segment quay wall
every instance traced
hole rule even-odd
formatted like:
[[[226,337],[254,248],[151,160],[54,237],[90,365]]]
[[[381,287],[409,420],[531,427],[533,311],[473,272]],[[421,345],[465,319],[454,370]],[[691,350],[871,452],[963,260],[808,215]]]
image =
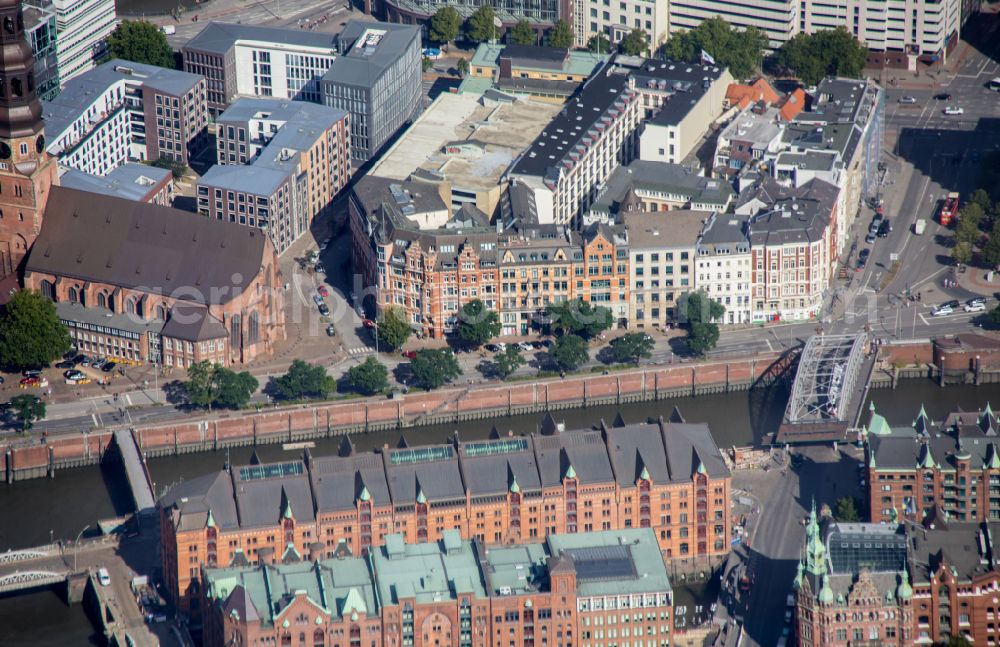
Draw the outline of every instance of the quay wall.
[[[734,359],[672,364],[664,366],[501,384],[486,384],[409,393],[390,398],[354,399],[264,410],[221,413],[171,423],[134,426],[135,436],[145,457],[213,450],[230,446],[299,441],[351,433],[396,429],[466,420],[491,419],[501,416],[743,390],[749,389],[780,357],[775,352]],[[111,428],[51,435],[46,438],[12,438],[0,443],[0,478],[9,483],[27,478],[54,477],[59,468],[99,463],[114,440]]]

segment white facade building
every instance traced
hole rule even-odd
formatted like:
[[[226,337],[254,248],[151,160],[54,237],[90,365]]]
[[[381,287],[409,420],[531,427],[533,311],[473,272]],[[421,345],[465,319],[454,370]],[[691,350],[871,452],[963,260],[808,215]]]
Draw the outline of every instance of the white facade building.
[[[752,292],[752,258],[749,239],[746,234],[746,219],[733,214],[714,214],[706,225],[698,241],[695,280],[696,289],[705,291],[707,296],[724,306],[726,311],[720,323],[729,324],[743,324],[752,322],[751,296]]]
[[[56,58],[60,81],[63,84],[72,77],[92,69],[106,52],[105,40],[115,30],[117,17],[114,0],[54,0],[57,22]]]
[[[582,23],[587,28],[577,31],[577,46],[584,47],[592,36],[599,34],[605,34],[612,44],[617,44],[633,30],[642,29],[648,36],[651,50],[655,51],[669,36],[668,8],[669,0],[617,0],[613,2],[609,0],[587,0],[585,4],[586,14]]]

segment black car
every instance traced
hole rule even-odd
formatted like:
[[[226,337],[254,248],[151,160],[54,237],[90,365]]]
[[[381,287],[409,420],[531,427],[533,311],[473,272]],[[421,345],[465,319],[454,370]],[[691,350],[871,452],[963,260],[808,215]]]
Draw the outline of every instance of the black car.
[[[55,363],[55,367],[59,369],[73,369],[75,366],[74,362],[66,360],[68,361],[61,361],[56,364]]]
[[[319,305],[318,309],[321,315],[326,316],[330,315],[330,310],[328,306],[324,303]]]
[[[112,361],[108,361],[108,362],[104,364],[101,368],[102,372],[108,373],[112,372],[116,367],[116,363]]]
[[[949,307],[953,309],[954,310],[959,308],[961,303],[957,300],[950,300],[941,305],[943,306],[941,307]]]
[[[934,96],[935,100],[949,101],[952,99],[952,95],[949,93],[939,93]]]
[[[33,369],[28,369],[21,372],[24,378],[31,378],[40,377],[42,372],[41,370]]]
[[[867,248],[860,251],[857,263],[857,269],[863,269],[866,265],[868,259],[870,255],[870,249]]]
[[[879,226],[877,234],[878,237],[887,237],[891,233],[892,229],[890,221],[887,219],[882,222],[883,223]]]

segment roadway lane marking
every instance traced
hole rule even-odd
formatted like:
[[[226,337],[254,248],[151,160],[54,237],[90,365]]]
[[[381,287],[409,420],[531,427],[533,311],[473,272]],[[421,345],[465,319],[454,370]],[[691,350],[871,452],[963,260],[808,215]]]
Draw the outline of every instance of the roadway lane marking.
[[[921,320],[925,326],[929,326],[930,325],[923,313],[919,313],[918,315]]]
[[[95,414],[91,414],[91,417],[93,421],[93,423],[95,427],[99,426],[97,418]]]
[[[132,406],[132,402],[130,398],[129,394],[126,393],[124,396],[124,399],[127,405],[128,406]]]

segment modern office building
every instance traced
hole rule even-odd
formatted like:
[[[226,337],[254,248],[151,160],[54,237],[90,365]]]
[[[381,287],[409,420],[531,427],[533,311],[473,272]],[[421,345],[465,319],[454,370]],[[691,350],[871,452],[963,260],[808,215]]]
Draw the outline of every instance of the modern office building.
[[[36,91],[41,100],[50,100],[59,92],[60,84],[57,53],[57,20],[55,8],[50,2],[37,5],[23,5],[25,35],[34,55],[34,71]]]
[[[497,0],[489,1],[501,26],[498,29],[498,40],[503,34],[504,30],[512,28],[522,20],[528,20],[537,33],[541,33],[550,28],[561,18],[566,20],[573,26],[576,37],[575,46],[582,46],[586,44],[586,38],[580,39],[586,27],[585,23],[575,21],[575,16],[583,13],[581,0],[516,0],[512,2],[501,2]],[[462,0],[458,2],[439,0],[363,0],[365,12],[374,15],[385,16],[387,20],[397,23],[419,25],[425,37],[430,20],[439,8],[444,6],[454,7],[464,21],[474,13],[481,3],[470,0]]]
[[[170,170],[143,164],[128,162],[114,169],[104,176],[93,175],[79,170],[65,167],[60,167],[59,184],[64,187],[164,206],[171,206],[174,194],[173,174]]]
[[[657,545],[668,559],[711,561],[728,553],[730,534],[729,505],[731,475],[706,425],[663,421],[627,424],[620,418],[585,430],[567,430],[548,415],[534,434],[477,441],[388,449],[373,453],[357,453],[345,437],[339,455],[231,468],[175,485],[160,501],[164,576],[169,593],[184,611],[197,611],[200,570],[243,563],[264,565],[294,553],[315,559],[336,557],[346,549],[356,555],[367,555],[378,564],[401,543],[447,542],[455,531],[462,539],[500,545],[540,542],[556,533],[626,532],[631,528],[651,529]]]
[[[116,59],[67,81],[56,99],[43,103],[43,113],[49,138],[46,151],[58,158],[60,164],[96,175],[104,175],[128,161],[156,160],[162,158],[187,164],[191,156],[197,155],[207,144],[208,113],[206,103],[206,85],[204,76]]]
[[[32,0],[27,3],[36,7],[43,11],[54,11],[56,18],[56,61],[59,82],[63,84],[70,79],[95,67],[99,61],[105,57],[107,52],[106,39],[114,31],[117,21],[116,7],[114,0]]]
[[[205,360],[227,365],[239,364],[273,352],[274,343],[284,338],[283,294],[276,256],[268,239],[255,230],[238,229],[188,212],[118,197],[59,187],[52,188],[40,234],[25,263],[25,285],[52,300],[77,349],[88,354],[185,368]]]
[[[213,115],[221,114],[238,96],[304,100],[318,103],[322,101],[321,79],[331,66],[337,53],[334,36],[301,29],[287,29],[215,22],[210,22],[203,30],[180,49],[185,71],[204,76],[207,80],[208,106]]]
[[[420,30],[416,27],[396,24],[350,21],[336,37],[337,55],[322,81],[322,103],[346,111],[350,116],[352,156],[361,162],[375,158],[377,153],[395,134],[418,113],[423,92]]]
[[[349,181],[351,173],[349,118],[345,111],[300,101],[249,98],[236,100],[217,120],[217,165],[211,167],[197,182],[197,206],[198,212],[218,220],[258,228],[267,232],[279,254],[308,230],[314,218],[326,210],[336,195]]]
[[[586,645],[592,647],[619,644],[618,637],[643,636],[652,645],[670,645],[673,626],[673,593],[666,567],[652,532],[646,528],[549,536],[546,541],[488,548],[481,540],[464,540],[456,530],[447,530],[438,542],[410,543],[399,534],[387,536],[386,543],[366,557],[356,557],[344,546],[338,557],[300,562],[296,552],[260,565],[205,570],[207,647],[235,644],[290,644],[297,633],[307,636],[312,645],[344,644],[427,647],[450,645],[483,647],[496,644]]]

